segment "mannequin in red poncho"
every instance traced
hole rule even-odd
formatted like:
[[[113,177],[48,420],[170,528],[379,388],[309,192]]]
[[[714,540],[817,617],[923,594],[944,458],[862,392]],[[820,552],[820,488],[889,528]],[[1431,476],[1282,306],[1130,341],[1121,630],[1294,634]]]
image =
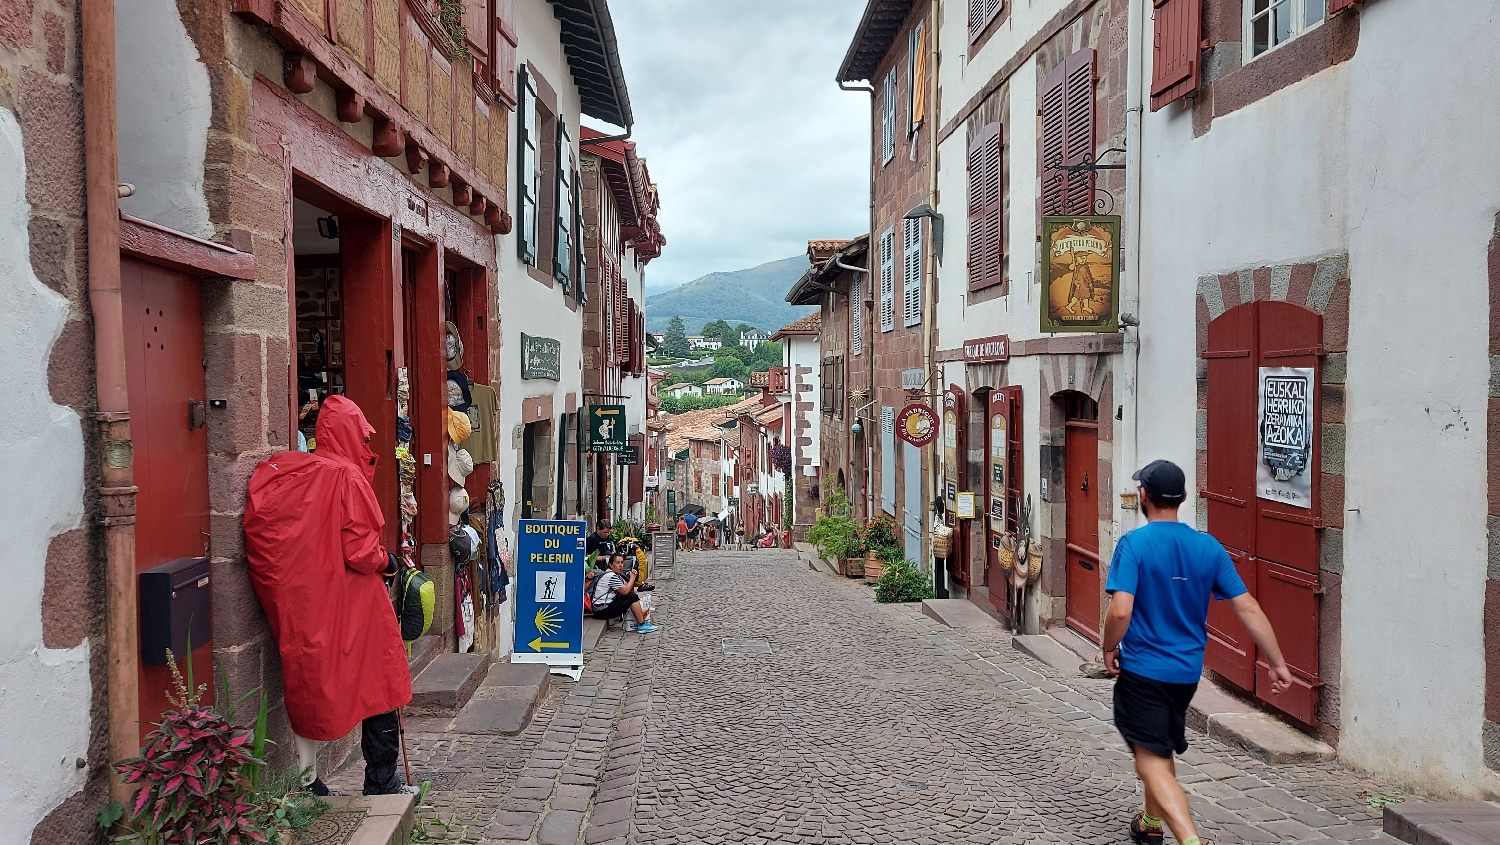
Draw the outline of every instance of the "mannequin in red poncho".
[[[316,746],[311,742],[340,739],[362,722],[362,749],[366,760],[365,794],[386,794],[404,789],[396,775],[399,741],[397,708],[411,701],[411,682],[399,628],[383,577],[394,574],[393,561],[380,542],[384,521],[372,487],[376,458],[368,443],[374,431],[356,404],[336,394],[322,404],[316,428],[316,454],[285,451],[258,465],[250,482],[243,525],[251,581],[279,647],[287,715],[296,736],[301,767],[308,768]],[[313,782],[314,791],[325,792],[320,781]]]

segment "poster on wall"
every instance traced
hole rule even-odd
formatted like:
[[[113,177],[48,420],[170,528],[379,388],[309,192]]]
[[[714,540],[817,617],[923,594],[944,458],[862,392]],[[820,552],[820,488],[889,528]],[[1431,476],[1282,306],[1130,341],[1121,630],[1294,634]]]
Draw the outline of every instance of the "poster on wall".
[[[1044,293],[1041,299],[1041,332],[1118,332],[1120,216],[1080,216],[1058,217],[1047,216],[1042,218],[1042,236],[1043,248],[1041,271]]]
[[[1299,508],[1312,509],[1312,459],[1314,448],[1314,368],[1260,367],[1258,380],[1257,447],[1256,483],[1258,497]]]

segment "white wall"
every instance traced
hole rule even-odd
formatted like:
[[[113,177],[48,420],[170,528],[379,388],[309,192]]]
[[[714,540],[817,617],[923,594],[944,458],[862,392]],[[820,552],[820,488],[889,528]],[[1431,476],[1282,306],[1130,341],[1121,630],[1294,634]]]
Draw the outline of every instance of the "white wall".
[[[1486,571],[1485,423],[1488,373],[1486,252],[1500,205],[1500,171],[1472,164],[1500,143],[1500,114],[1473,106],[1475,96],[1500,84],[1500,68],[1491,61],[1498,5],[1492,0],[1430,0],[1425,3],[1380,2],[1362,6],[1356,57],[1214,122],[1210,133],[1194,141],[1190,115],[1177,106],[1147,114],[1144,124],[1140,456],[1175,460],[1192,476],[1195,459],[1195,285],[1201,275],[1348,253],[1352,293],[1347,385],[1346,507],[1342,591],[1341,757],[1350,764],[1426,789],[1466,794],[1497,793],[1497,779],[1482,765],[1483,600]]]
[[[0,780],[7,784],[8,799],[0,803],[0,830],[23,837],[52,809],[83,786],[86,773],[73,762],[88,755],[91,690],[88,642],[64,651],[44,646],[41,607],[47,549],[52,537],[79,526],[83,515],[83,447],[81,422],[75,412],[52,402],[48,384],[49,355],[68,313],[68,301],[41,283],[32,270],[27,234],[30,209],[25,197],[26,176],[21,131],[12,111],[0,108],[0,300],[6,303],[0,317],[0,409],[8,423],[0,433],[0,463],[13,483],[0,486],[0,509],[7,515],[0,522],[0,582],[7,586],[7,611],[0,615],[0,735],[7,737],[5,753],[0,755]]]
[[[553,452],[536,457],[537,469],[556,472],[556,429],[560,415],[566,411],[566,395],[574,393],[580,410],[585,407],[581,376],[582,310],[568,310],[562,291],[532,279],[517,253],[517,232],[520,220],[513,202],[511,212],[517,224],[510,234],[496,237],[499,296],[497,311],[501,330],[499,407],[499,478],[505,484],[508,510],[505,525],[514,534],[524,496],[519,488],[523,399],[552,395]],[[557,93],[559,115],[567,121],[574,144],[573,160],[578,161],[579,97],[560,42],[560,26],[547,0],[518,0],[515,7],[518,34],[517,63],[530,62]],[[561,342],[560,381],[521,379],[520,334],[533,335],[556,339]],[[507,603],[501,616],[500,653],[509,653],[513,627],[513,603]],[[511,114],[509,161],[515,161],[516,116]],[[551,516],[553,505],[549,501],[541,512]]]
[[[804,474],[815,477],[820,464],[819,449],[822,414],[820,389],[821,359],[820,342],[818,336],[792,335],[784,339],[784,355],[793,389],[792,402],[809,402],[812,407],[810,411],[798,413],[793,403],[788,419],[793,421],[791,430],[786,433],[787,443],[795,449],[793,465],[805,465]],[[799,423],[808,425],[804,436],[810,439],[811,445],[796,447]],[[797,385],[807,385],[811,390],[797,392]],[[798,376],[799,368],[806,368],[809,372]]]
[[[175,0],[132,0],[116,17],[118,147],[120,181],[136,185],[135,195],[121,200],[121,211],[204,239],[214,235],[204,191],[204,165],[211,110],[209,75],[182,22]]]

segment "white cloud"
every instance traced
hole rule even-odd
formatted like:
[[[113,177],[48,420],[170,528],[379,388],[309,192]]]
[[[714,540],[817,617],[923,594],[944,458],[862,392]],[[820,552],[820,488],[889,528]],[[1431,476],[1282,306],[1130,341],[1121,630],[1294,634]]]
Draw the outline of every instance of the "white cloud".
[[[854,237],[868,227],[869,95],[840,90],[834,78],[865,5],[861,0],[618,0],[611,7],[636,123],[633,138],[662,194],[661,222],[668,242],[663,255],[651,263],[647,279],[653,289],[675,286],[714,271],[736,270],[803,253],[808,239]]]

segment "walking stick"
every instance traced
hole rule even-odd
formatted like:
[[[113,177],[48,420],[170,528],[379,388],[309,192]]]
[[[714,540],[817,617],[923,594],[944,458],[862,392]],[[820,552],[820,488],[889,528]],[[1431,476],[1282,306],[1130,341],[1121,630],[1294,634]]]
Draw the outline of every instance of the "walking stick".
[[[397,707],[398,719],[398,731],[400,739],[402,758],[405,768],[406,782],[408,786],[413,785],[411,769],[407,752],[405,740],[404,721],[402,714],[401,708]]]

